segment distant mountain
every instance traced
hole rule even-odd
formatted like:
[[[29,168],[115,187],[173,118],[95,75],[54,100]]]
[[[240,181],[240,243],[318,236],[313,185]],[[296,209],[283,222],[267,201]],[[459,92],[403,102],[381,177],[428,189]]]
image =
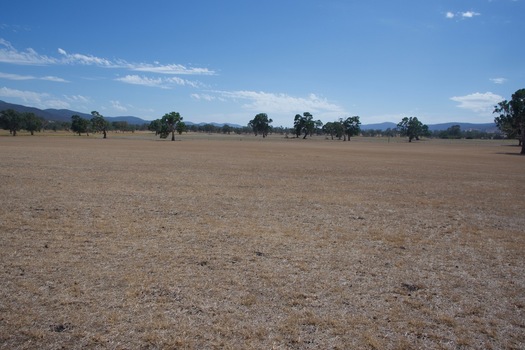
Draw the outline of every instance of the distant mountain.
[[[361,129],[364,130],[381,130],[392,129],[396,128],[397,124],[390,122],[382,122],[384,123],[369,124],[365,124],[361,125]]]
[[[43,118],[47,120],[53,120],[53,115],[37,108],[32,107],[28,107],[21,105],[13,104],[5,102],[0,100],[0,111],[11,109],[21,113],[34,113],[34,114]]]
[[[216,127],[222,127],[225,125],[229,125],[230,127],[237,128],[242,128],[243,126],[238,124],[228,123],[224,123],[208,122],[204,122],[196,123],[189,121],[185,121],[184,119],[185,124],[189,126],[195,125],[200,126],[208,125],[212,125]]]
[[[38,116],[50,121],[67,122],[71,121],[71,116],[78,115],[83,118],[87,119],[91,119],[93,115],[89,114],[80,112],[66,109],[47,109],[43,110],[36,108],[32,107],[28,107],[21,105],[9,103],[0,100],[0,110],[12,109],[19,112],[29,112],[33,113]],[[137,117],[129,116],[105,117],[107,116],[103,117],[110,122],[117,121],[125,121],[129,124],[137,125],[141,125],[150,122]]]
[[[496,132],[498,129],[495,123],[479,123],[481,124],[473,123],[449,122],[451,123],[445,123],[428,125],[430,131],[438,131],[445,130],[455,125],[459,125],[462,131],[466,131],[473,130],[488,132]]]

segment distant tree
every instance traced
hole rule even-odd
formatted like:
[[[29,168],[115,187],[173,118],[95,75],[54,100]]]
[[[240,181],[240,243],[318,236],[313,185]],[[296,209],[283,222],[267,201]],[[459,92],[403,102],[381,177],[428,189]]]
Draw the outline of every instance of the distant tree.
[[[156,120],[151,121],[149,125],[148,126],[148,130],[153,131],[155,132],[155,136],[157,136],[161,131],[162,124],[160,119],[156,119]]]
[[[160,137],[163,138],[167,138],[167,137],[171,132],[171,141],[175,141],[175,131],[177,130],[177,126],[182,120],[183,119],[178,112],[172,112],[165,114],[161,119],[161,124]]]
[[[135,126],[133,125],[129,125],[127,121],[112,121],[111,124],[112,129],[116,131],[133,131]]]
[[[505,100],[498,103],[493,112],[494,113],[499,113],[499,116],[494,120],[498,128],[509,137],[519,137],[519,144],[522,148],[520,153],[525,155],[525,89],[518,89],[512,96],[510,101]]]
[[[397,129],[399,133],[403,136],[407,136],[409,138],[409,142],[412,142],[413,139],[419,140],[419,136],[425,136],[429,135],[428,127],[418,120],[417,117],[404,117],[397,125]]]
[[[458,139],[462,138],[462,133],[460,125],[454,125],[440,132],[439,133],[439,137],[443,139]]]
[[[107,137],[107,130],[109,126],[109,123],[105,120],[103,116],[98,113],[100,112],[94,111],[91,112],[92,117],[91,122],[93,129],[96,132],[102,132],[103,134],[103,138],[106,139]]]
[[[391,137],[397,136],[396,135],[396,129],[388,128],[382,133],[386,136]]]
[[[177,133],[180,135],[184,132],[187,132],[187,127],[185,123],[181,121],[177,123],[176,128]]]
[[[322,133],[323,122],[321,120],[318,120],[314,121],[314,131],[316,135],[321,135]]]
[[[27,112],[22,115],[22,116],[24,120],[24,129],[28,131],[32,134],[33,136],[35,131],[39,131],[43,128],[44,119],[37,116],[33,113],[31,112]]]
[[[256,137],[259,133],[260,134],[265,138],[267,136],[271,129],[271,128],[270,124],[274,121],[271,119],[267,117],[269,116],[265,113],[259,113],[253,119],[249,121],[248,125],[253,131]]]
[[[0,112],[0,128],[7,130],[14,136],[16,136],[17,132],[24,128],[24,119],[22,115],[18,112],[12,109],[8,109]]]
[[[221,129],[222,133],[225,134],[229,134],[231,133],[233,129],[230,125],[226,124],[224,124]]]
[[[89,137],[89,120],[83,118],[78,115],[73,115],[71,118],[71,129],[73,132],[78,133],[79,137],[82,133],[86,133]]]
[[[336,122],[327,122],[322,128],[323,132],[327,135],[330,135],[331,138],[333,141],[336,130],[335,126]]]
[[[304,133],[303,139],[306,139],[307,135],[312,135],[315,129],[316,123],[313,119],[312,114],[308,112],[304,112],[303,115],[297,114],[294,119],[294,126],[295,134],[297,138],[303,133]]]
[[[359,116],[352,116],[354,117],[349,117],[342,122],[344,129],[344,133],[346,136],[348,141],[350,141],[351,136],[355,136],[359,134],[360,130],[360,120]]]

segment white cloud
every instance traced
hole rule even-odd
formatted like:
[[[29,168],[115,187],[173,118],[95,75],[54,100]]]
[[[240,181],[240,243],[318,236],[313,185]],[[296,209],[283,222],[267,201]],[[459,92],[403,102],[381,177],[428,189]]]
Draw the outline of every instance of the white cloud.
[[[504,99],[503,97],[498,95],[491,92],[481,93],[477,92],[475,93],[463,96],[456,96],[449,98],[452,100],[459,103],[458,107],[464,109],[470,110],[477,113],[481,114],[492,113],[493,108],[496,104]]]
[[[90,55],[78,54],[69,54],[63,49],[59,48],[58,51],[63,57],[62,63],[74,64],[89,65],[94,65],[104,67],[111,67],[116,68],[119,66],[109,60]]]
[[[160,78],[150,78],[142,76],[136,75],[126,75],[125,77],[114,79],[116,80],[125,83],[130,84],[147,86],[154,87],[159,87],[164,88],[162,83],[162,79]]]
[[[8,73],[4,73],[0,72],[0,79],[19,80],[43,80],[57,82],[68,82],[67,80],[57,77],[52,76],[36,77],[28,75],[21,75]]]
[[[470,11],[465,12],[461,13],[461,16],[464,18],[471,18],[475,16],[479,16],[481,14],[476,12]]]
[[[44,55],[39,55],[37,52],[30,48],[23,52],[16,50],[11,44],[11,43],[1,38],[0,39],[0,62],[7,63],[23,65],[45,65],[54,64],[58,63],[58,60]]]
[[[68,101],[76,103],[89,103],[90,101],[90,99],[91,98],[80,95],[74,95],[68,96],[70,95],[64,95],[64,99],[65,97]]]
[[[112,109],[113,108],[116,110],[124,112],[127,111],[127,108],[120,103],[120,101],[112,101],[114,100],[110,101],[112,105]]]
[[[38,93],[30,91],[25,91],[7,88],[8,87],[2,87],[0,90],[0,96],[4,97],[20,99],[29,102],[35,102],[40,103],[44,99],[50,96],[49,94],[43,93]]]
[[[508,80],[505,78],[501,78],[502,77],[498,78],[491,78],[490,81],[496,84],[503,84]]]
[[[310,94],[306,97],[296,97],[285,94],[279,94],[263,92],[249,91],[214,91],[224,100],[240,102],[243,109],[253,112],[275,113],[289,115],[301,114],[306,111],[316,114],[321,114],[325,118],[334,118],[341,117],[345,112],[342,107],[314,94]]]
[[[215,72],[207,69],[208,68],[189,68],[182,65],[177,64],[165,65],[161,65],[156,62],[155,65],[147,64],[128,64],[128,68],[135,71],[147,72],[154,73],[162,74],[185,75],[215,75]]]
[[[126,76],[119,78],[114,79],[124,83],[130,84],[147,86],[152,87],[156,87],[166,89],[172,88],[174,85],[187,86],[197,87],[201,85],[197,82],[186,80],[178,77],[162,78],[152,78],[143,76],[135,75],[126,75]]]
[[[179,64],[171,64],[163,65],[156,61],[152,64],[146,63],[130,63],[123,59],[118,59],[112,60],[87,54],[75,53],[69,53],[64,49],[58,47],[57,51],[60,56],[56,58],[38,54],[36,51],[30,48],[22,52],[13,47],[10,42],[0,38],[0,62],[13,64],[26,65],[89,65],[107,68],[115,68],[169,75],[215,75],[214,71],[207,68],[195,67],[189,67]]]
[[[0,78],[12,80],[42,80],[56,82],[69,82],[66,80],[58,77],[52,76],[37,77],[28,75],[21,75],[8,73],[4,73],[0,72]]]
[[[201,100],[210,101],[217,100],[217,97],[209,95],[210,94],[198,94],[194,93],[196,94],[191,94],[191,97],[197,100]]]
[[[0,97],[18,100],[25,104],[31,105],[31,106],[43,109],[53,108],[60,109],[68,109],[72,106],[66,101],[71,99],[62,100],[55,97],[47,93],[42,93],[31,91],[26,91],[2,87],[0,90]]]
[[[31,80],[36,78],[32,76],[21,75],[8,73],[4,73],[0,72],[0,77],[1,79],[18,80]]]
[[[448,11],[447,13],[446,11],[445,17],[448,19],[452,19],[456,17],[468,18],[472,18],[476,16],[480,16],[481,14],[477,12],[471,11],[462,12],[458,12],[454,13],[455,12]]]

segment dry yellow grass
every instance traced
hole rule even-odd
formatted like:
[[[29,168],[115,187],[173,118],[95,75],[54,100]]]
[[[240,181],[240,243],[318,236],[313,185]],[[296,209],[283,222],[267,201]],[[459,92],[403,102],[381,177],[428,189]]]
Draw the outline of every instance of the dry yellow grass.
[[[456,349],[460,348],[521,349],[525,347],[525,282],[524,259],[525,237],[525,158],[508,154],[517,150],[499,142],[488,141],[452,142],[428,141],[413,144],[356,138],[350,142],[273,138],[265,139],[243,136],[183,135],[180,142],[160,141],[147,134],[110,135],[106,141],[96,137],[52,136],[48,134],[31,137],[0,137],[0,263],[0,349],[110,348],[115,349],[157,348],[304,349]]]

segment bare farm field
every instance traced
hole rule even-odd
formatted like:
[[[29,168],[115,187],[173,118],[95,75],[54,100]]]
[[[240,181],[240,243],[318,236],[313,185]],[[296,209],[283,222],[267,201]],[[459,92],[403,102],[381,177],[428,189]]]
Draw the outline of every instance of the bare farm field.
[[[524,349],[525,341],[525,158],[511,154],[519,151],[501,141],[443,142],[431,140],[415,143],[377,141],[357,138],[351,142],[244,137],[199,138],[184,134],[176,143],[145,136],[93,137],[35,135],[0,138],[0,349],[325,349]]]

